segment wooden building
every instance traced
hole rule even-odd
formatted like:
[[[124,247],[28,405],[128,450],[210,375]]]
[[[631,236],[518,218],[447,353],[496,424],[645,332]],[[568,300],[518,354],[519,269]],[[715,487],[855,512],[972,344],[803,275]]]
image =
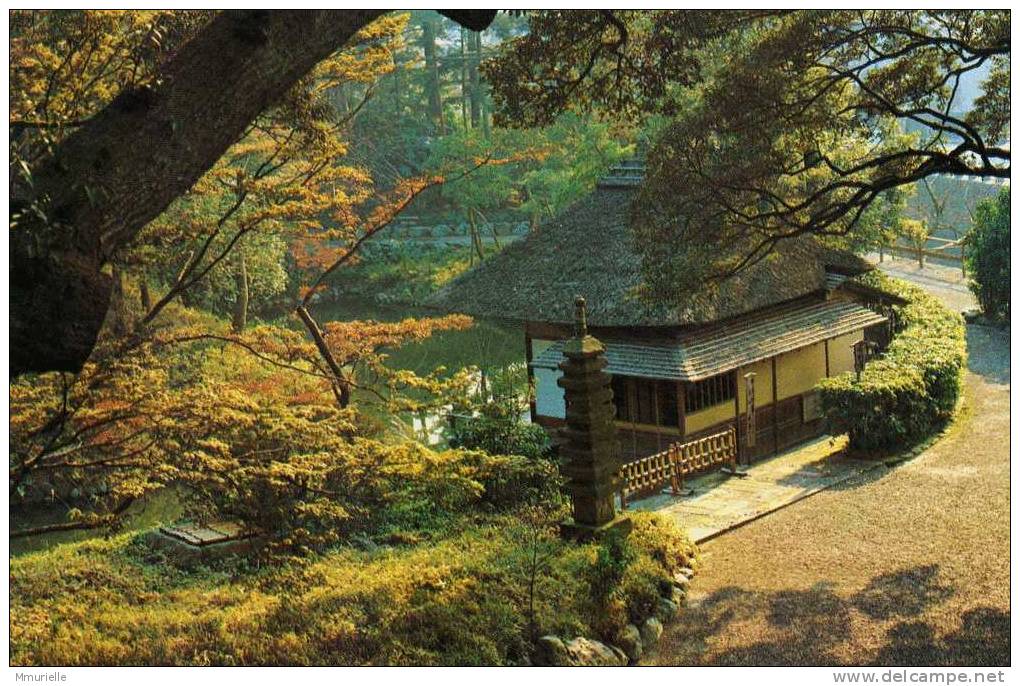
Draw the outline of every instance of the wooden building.
[[[854,345],[866,338],[882,342],[888,331],[888,306],[894,298],[860,284],[853,278],[871,269],[870,264],[851,253],[829,248],[810,236],[784,241],[764,260],[712,288],[690,293],[678,306],[650,304],[633,295],[640,281],[640,258],[634,252],[628,227],[629,205],[640,177],[637,165],[627,165],[603,180],[594,192],[547,225],[450,283],[432,299],[432,306],[468,314],[522,321],[525,327],[525,349],[534,384],[533,420],[551,429],[562,425],[565,409],[562,390],[557,385],[564,341],[571,336],[575,296],[586,298],[589,328],[606,346],[622,449],[629,459],[664,451],[669,445],[736,427],[741,462],[749,462],[819,434],[825,429],[815,385],[822,378],[854,370]]]

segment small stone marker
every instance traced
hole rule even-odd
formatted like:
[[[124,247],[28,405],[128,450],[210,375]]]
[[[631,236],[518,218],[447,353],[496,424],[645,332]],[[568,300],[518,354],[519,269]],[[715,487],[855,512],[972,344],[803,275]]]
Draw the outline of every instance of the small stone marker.
[[[149,544],[164,550],[177,562],[183,564],[212,559],[227,555],[249,552],[257,539],[256,535],[236,522],[215,522],[206,525],[191,523],[162,527],[148,535]]]
[[[160,533],[190,545],[199,546],[205,546],[239,540],[250,537],[239,524],[231,522],[220,522],[206,526],[198,524],[184,524],[176,526],[160,527]]]

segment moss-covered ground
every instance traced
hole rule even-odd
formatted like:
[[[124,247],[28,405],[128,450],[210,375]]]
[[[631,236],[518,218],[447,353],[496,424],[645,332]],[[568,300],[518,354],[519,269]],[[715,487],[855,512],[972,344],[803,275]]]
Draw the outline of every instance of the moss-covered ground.
[[[532,519],[524,512],[466,518],[457,533],[417,544],[343,547],[316,557],[265,562],[229,558],[209,567],[181,568],[147,545],[139,533],[56,545],[48,550],[24,554],[11,560],[11,663],[17,665],[349,665],[372,664],[421,665],[488,665],[527,664],[537,635],[605,637],[651,609],[677,569],[694,564],[694,549],[683,534],[667,521],[638,514],[623,558],[609,560],[598,544],[580,545],[561,541],[547,520]]]

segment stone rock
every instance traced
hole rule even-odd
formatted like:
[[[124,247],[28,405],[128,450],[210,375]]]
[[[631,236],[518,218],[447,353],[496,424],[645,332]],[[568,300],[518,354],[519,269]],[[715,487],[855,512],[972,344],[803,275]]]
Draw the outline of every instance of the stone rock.
[[[609,647],[617,657],[621,664],[625,665],[629,663],[629,659],[622,649],[614,645],[609,644]]]
[[[679,605],[670,599],[663,598],[659,600],[657,611],[658,618],[665,624],[674,620],[678,614],[679,610]]]
[[[541,666],[570,666],[572,663],[567,647],[559,637],[552,635],[547,635],[539,638],[536,647],[536,653],[534,656],[534,664]]]
[[[623,666],[627,664],[626,659],[604,643],[579,636],[566,645],[566,650],[570,657],[570,664],[577,666]]]
[[[678,570],[673,576],[673,581],[674,585],[686,588],[695,575],[694,571],[691,569],[686,567]]]
[[[628,624],[619,634],[615,639],[617,644],[630,661],[637,661],[643,655],[643,647],[639,630],[634,624]]]
[[[642,643],[645,648],[649,648],[657,643],[663,631],[663,626],[660,620],[654,617],[646,619],[641,628],[640,632]]]
[[[679,606],[684,604],[687,596],[687,593],[685,588],[678,586],[672,586],[672,596],[670,600]]]

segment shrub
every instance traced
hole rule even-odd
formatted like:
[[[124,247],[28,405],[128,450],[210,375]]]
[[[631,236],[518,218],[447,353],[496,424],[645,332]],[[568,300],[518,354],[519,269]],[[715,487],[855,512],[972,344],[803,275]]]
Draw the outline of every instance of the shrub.
[[[819,384],[824,410],[831,434],[848,434],[851,448],[862,450],[893,450],[914,443],[935,431],[950,418],[959,397],[966,360],[965,330],[962,319],[920,288],[873,273],[867,277],[874,285],[909,300],[906,305],[895,307],[899,330],[883,356],[869,363],[857,381],[852,372],[824,380]]]
[[[477,477],[483,488],[482,501],[487,503],[498,509],[504,509],[526,504],[555,503],[561,498],[560,487],[562,479],[555,464],[548,460],[512,455],[508,456],[487,456],[479,465]]]
[[[968,235],[967,266],[972,276],[970,285],[986,315],[992,318],[1010,319],[1010,187],[1004,187],[996,197],[982,200],[977,206],[974,224]]]
[[[550,450],[550,442],[547,434],[541,426],[525,422],[516,417],[491,415],[481,415],[476,417],[466,418],[455,423],[450,440],[451,446],[475,450],[481,450],[494,455],[518,455],[533,459],[548,457]]]
[[[588,579],[592,598],[603,603],[610,598],[623,578],[625,572],[636,556],[633,546],[627,538],[618,534],[611,534],[597,545],[595,559],[593,564],[589,571]]]
[[[531,391],[525,364],[512,363],[505,367],[491,371],[488,380],[489,391],[480,393],[481,398],[467,398],[463,410],[474,415],[459,417],[451,423],[449,440],[450,446],[484,451],[494,455],[519,455],[533,459],[551,457],[552,447],[548,435],[542,427],[525,421],[523,416],[527,410]]]
[[[634,512],[628,515],[633,525],[629,540],[635,547],[643,551],[659,564],[671,575],[683,568],[697,569],[700,563],[697,554],[697,547],[684,531],[672,519],[645,512]]]
[[[632,563],[627,566],[619,583],[618,596],[621,603],[625,607],[629,623],[640,625],[644,620],[654,614],[663,595],[664,586],[670,589],[667,579],[663,577],[663,568],[647,555],[637,556]],[[613,627],[618,631],[621,627]]]
[[[632,530],[628,537],[612,535],[595,545],[591,563],[584,571],[591,625],[596,635],[610,641],[629,623],[639,624],[656,612],[660,598],[671,594],[674,574],[683,567],[695,568],[698,563],[696,546],[672,519],[652,513],[636,512],[628,515],[632,523]]]

